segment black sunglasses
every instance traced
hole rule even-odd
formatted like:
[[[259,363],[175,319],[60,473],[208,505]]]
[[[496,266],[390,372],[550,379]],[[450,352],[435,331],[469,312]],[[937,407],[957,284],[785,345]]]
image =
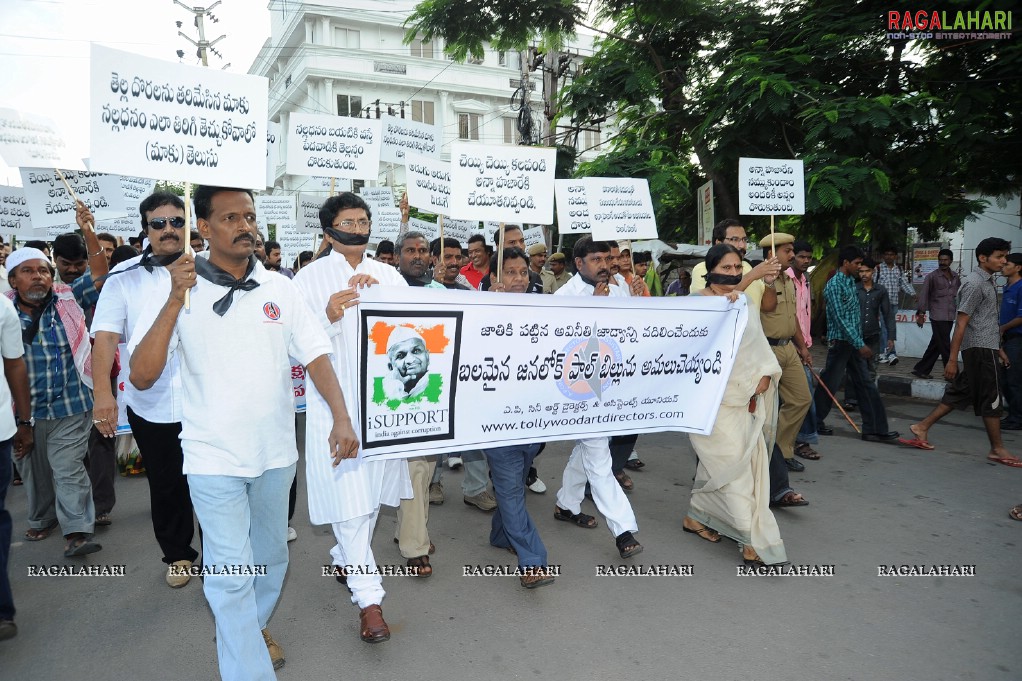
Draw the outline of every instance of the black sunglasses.
[[[160,230],[164,229],[168,223],[175,229],[180,229],[184,227],[185,223],[185,219],[182,217],[173,217],[171,218],[156,218],[148,222],[149,228]]]

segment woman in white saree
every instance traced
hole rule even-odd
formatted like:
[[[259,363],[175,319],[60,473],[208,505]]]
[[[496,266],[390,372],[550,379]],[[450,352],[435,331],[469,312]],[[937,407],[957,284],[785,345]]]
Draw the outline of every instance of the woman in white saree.
[[[699,459],[688,513],[683,521],[683,529],[713,543],[720,542],[721,534],[741,544],[745,564],[753,567],[784,563],[787,559],[776,521],[769,508],[769,448],[772,444],[777,412],[776,389],[781,370],[764,336],[758,314],[751,310],[711,435],[690,435],[690,441]],[[738,292],[734,289],[742,279],[742,265],[740,253],[731,245],[721,244],[711,248],[706,255],[707,287],[691,295],[721,295],[737,301]]]

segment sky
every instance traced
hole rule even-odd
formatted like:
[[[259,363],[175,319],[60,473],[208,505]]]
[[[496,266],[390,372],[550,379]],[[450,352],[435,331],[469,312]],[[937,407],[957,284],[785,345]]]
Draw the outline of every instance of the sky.
[[[0,107],[49,116],[63,133],[70,149],[83,158],[89,156],[89,128],[85,112],[89,99],[89,42],[177,63],[176,49],[185,50],[184,64],[197,65],[196,48],[177,33],[176,21],[182,21],[181,31],[198,40],[193,14],[170,0],[0,0]],[[270,32],[270,18],[266,0],[225,0],[212,11],[219,23],[206,19],[206,38],[211,41],[223,34],[228,36],[215,46],[224,59],[209,55],[209,67],[220,68],[229,63],[228,71],[245,74]],[[0,160],[0,184],[21,185],[20,174]],[[215,0],[181,0],[188,6],[211,6]]]

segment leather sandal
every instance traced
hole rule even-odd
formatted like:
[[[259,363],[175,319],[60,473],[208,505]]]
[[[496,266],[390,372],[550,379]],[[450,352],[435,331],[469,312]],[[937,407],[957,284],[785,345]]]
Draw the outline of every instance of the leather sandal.
[[[642,545],[637,542],[630,531],[627,531],[622,533],[615,538],[615,542],[621,558],[625,559],[641,553],[643,549]]]
[[[376,604],[363,608],[360,612],[360,637],[364,642],[371,643],[377,643],[389,640],[390,636],[390,630],[383,618],[381,606]]]
[[[422,578],[427,578],[431,576],[433,572],[429,560],[429,556],[421,556],[408,559],[406,564],[411,570],[411,575]]]

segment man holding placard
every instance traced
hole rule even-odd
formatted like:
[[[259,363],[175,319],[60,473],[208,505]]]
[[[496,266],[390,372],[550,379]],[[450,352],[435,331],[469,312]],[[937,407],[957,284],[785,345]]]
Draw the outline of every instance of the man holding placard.
[[[402,459],[366,461],[358,456],[331,466],[325,438],[333,420],[328,396],[312,385],[307,394],[306,474],[311,522],[315,524],[331,524],[337,544],[331,551],[333,563],[341,573],[337,578],[345,582],[360,610],[360,636],[364,642],[375,643],[389,640],[390,631],[382,615],[381,604],[385,594],[371,544],[381,505],[398,506],[401,499],[413,498],[407,462]],[[396,269],[367,257],[365,253],[371,230],[371,210],[360,196],[344,192],[323,202],[319,215],[329,255],[315,260],[297,273],[294,282],[330,339],[332,371],[341,381],[349,412],[355,420],[359,418],[356,406],[358,367],[349,364],[348,345],[356,342],[358,326],[356,316],[359,289],[375,285],[408,286]],[[428,555],[428,546],[421,550],[417,555]]]

